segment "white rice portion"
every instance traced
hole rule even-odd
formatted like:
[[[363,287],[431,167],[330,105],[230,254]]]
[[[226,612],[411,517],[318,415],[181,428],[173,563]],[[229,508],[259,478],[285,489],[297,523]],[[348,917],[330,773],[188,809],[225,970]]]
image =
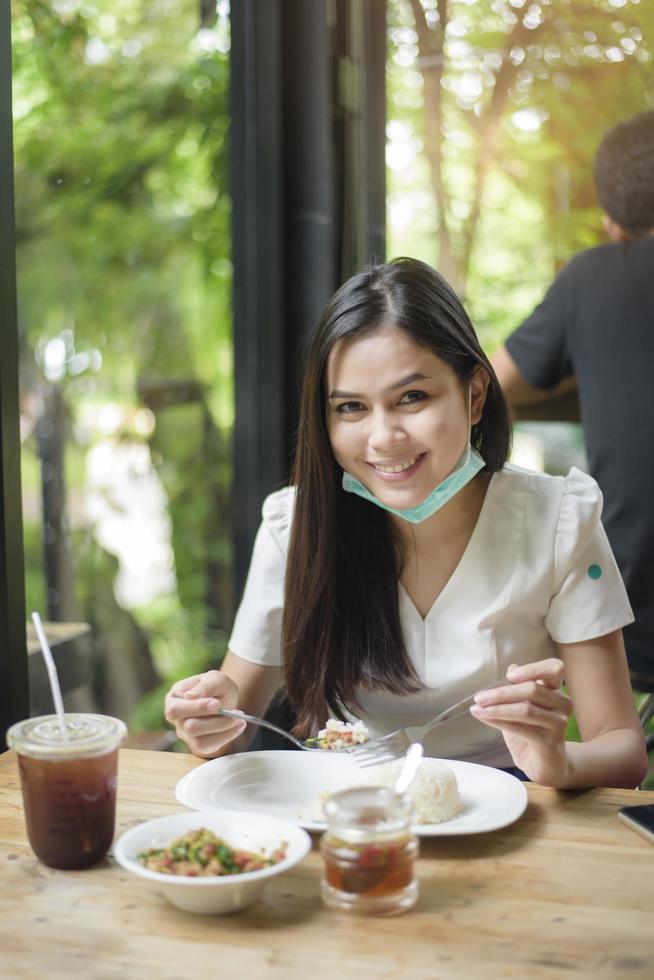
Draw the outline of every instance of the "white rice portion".
[[[414,824],[433,824],[445,822],[452,819],[462,811],[463,806],[459,795],[456,777],[448,765],[440,760],[426,757],[422,759],[418,772],[408,792],[412,803],[414,814]],[[403,760],[400,759],[389,763],[361,770],[361,778],[357,777],[357,785],[375,785],[393,788],[399,774]]]

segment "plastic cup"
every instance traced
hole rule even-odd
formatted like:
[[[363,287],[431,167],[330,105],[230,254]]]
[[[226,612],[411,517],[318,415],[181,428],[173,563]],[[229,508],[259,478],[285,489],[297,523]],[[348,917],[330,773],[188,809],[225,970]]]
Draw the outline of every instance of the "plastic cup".
[[[113,840],[115,821],[118,750],[128,731],[122,721],[105,715],[70,713],[65,716],[68,738],[64,740],[57,715],[42,716],[25,720],[12,726],[7,733],[7,744],[17,752],[27,833],[32,850],[43,864],[60,869],[80,869],[97,863],[107,854]]]

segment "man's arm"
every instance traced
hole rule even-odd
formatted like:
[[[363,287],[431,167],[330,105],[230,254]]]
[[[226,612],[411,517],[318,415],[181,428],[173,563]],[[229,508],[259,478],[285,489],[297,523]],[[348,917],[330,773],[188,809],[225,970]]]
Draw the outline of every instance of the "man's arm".
[[[491,361],[510,408],[514,420],[527,420],[580,421],[576,378],[571,375],[564,378],[551,388],[543,389],[535,387],[526,380],[505,346],[501,346],[494,354]]]

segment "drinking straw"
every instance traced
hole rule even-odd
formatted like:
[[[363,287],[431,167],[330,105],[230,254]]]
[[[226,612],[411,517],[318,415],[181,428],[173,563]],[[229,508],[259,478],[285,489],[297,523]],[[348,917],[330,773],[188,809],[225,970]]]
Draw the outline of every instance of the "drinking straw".
[[[66,725],[64,707],[56,668],[39,613],[34,611],[31,615],[44,659],[46,666],[53,699],[63,739],[67,742],[69,737]]]

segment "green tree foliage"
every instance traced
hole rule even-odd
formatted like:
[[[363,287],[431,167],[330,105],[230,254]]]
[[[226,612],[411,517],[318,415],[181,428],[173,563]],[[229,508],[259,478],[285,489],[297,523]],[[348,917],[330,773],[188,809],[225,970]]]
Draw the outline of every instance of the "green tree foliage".
[[[207,31],[198,33],[196,3],[175,4],[161,0],[117,0],[113,4],[15,0],[13,24],[17,228],[21,312],[30,341],[35,344],[68,324],[74,328],[77,349],[100,346],[105,368],[101,378],[118,394],[133,393],[136,377],[145,370],[154,375],[192,376],[224,387],[213,405],[218,421],[230,422],[229,319],[230,250],[226,160],[228,61]]]
[[[231,613],[228,498],[232,474],[229,447],[233,412],[230,203],[227,174],[229,47],[225,2],[218,4],[223,15],[201,28],[197,0],[13,0],[15,174],[19,308],[23,349],[21,370],[27,415],[30,392],[37,392],[44,373],[61,388],[70,415],[66,459],[69,505],[83,492],[85,451],[95,436],[86,422],[89,406],[119,405],[123,421],[117,438],[147,439],[169,500],[178,592],[137,615],[149,631],[163,676],[179,675],[220,656]],[[92,618],[88,582],[97,590],[102,574],[110,590],[116,563],[94,563],[94,577],[87,574],[89,556],[98,550],[78,518],[70,539],[80,613]],[[38,508],[27,503],[28,573],[36,604],[42,609],[42,585],[36,580]],[[38,497],[33,441],[25,445],[25,493]],[[65,350],[58,370],[48,365],[49,344],[57,339]],[[153,432],[138,424],[146,404],[156,422]]]
[[[600,223],[592,182],[592,161],[602,133],[616,122],[654,104],[654,5],[636,0],[394,0],[390,6],[390,117],[401,124],[400,135],[419,155],[409,175],[413,193],[423,187],[422,224],[415,236],[416,246],[426,259],[435,263],[466,298],[486,333],[484,339],[492,347],[535,301],[557,266],[574,252],[600,241]],[[412,248],[408,236],[397,236],[400,251]],[[394,180],[398,202],[405,186]]]

